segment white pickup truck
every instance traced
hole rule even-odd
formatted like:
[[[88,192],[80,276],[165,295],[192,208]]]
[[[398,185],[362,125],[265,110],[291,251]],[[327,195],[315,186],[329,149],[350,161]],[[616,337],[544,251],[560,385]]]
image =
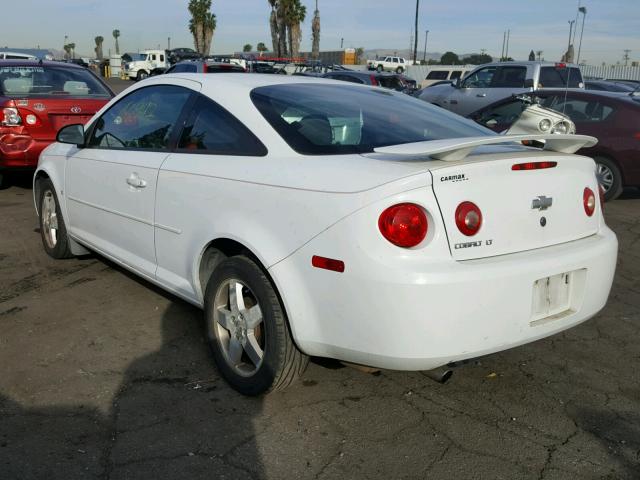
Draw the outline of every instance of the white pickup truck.
[[[387,71],[399,73],[403,73],[405,70],[407,65],[409,65],[409,61],[401,57],[393,56],[387,56],[379,59],[367,60],[367,66],[368,70],[376,70],[380,72]]]
[[[159,68],[168,68],[168,63],[165,51],[163,50],[145,50],[138,54],[131,53],[123,55],[124,64],[123,64],[125,75],[132,80],[141,80],[148,77],[152,70]]]

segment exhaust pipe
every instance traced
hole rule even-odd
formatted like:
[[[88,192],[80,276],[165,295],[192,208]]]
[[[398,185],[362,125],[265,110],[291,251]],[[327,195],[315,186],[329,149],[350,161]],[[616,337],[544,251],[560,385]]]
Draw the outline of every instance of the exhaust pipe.
[[[453,370],[443,367],[434,369],[420,372],[425,376],[441,384],[446,383],[450,379],[453,374]]]

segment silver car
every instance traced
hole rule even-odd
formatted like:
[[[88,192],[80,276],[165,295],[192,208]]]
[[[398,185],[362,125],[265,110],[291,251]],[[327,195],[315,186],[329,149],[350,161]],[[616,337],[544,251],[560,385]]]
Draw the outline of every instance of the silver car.
[[[472,71],[462,80],[449,85],[439,85],[424,89],[419,98],[461,115],[465,116],[490,104],[515,94],[519,94],[543,88],[563,88],[568,84],[569,88],[585,88],[580,70],[577,66],[561,63],[528,61],[526,62],[500,62],[482,65]]]

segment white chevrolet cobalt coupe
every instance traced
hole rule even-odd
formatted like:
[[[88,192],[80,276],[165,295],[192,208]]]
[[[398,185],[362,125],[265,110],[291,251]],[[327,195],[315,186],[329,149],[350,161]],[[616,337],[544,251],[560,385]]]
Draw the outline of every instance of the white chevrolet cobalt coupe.
[[[578,135],[496,135],[472,122],[404,94],[378,88],[307,77],[231,73],[215,75],[177,74],[154,77],[129,88],[104,107],[86,126],[70,125],[59,131],[58,141],[43,152],[33,183],[44,248],[55,259],[95,251],[204,310],[210,343],[221,374],[240,392],[253,395],[285,387],[303,373],[309,356],[329,357],[358,364],[398,370],[425,370],[521,345],[570,328],[594,316],[605,305],[614,277],[618,240],[604,222],[593,160],[572,153],[596,140]],[[544,141],[544,149],[522,146],[524,140]]]

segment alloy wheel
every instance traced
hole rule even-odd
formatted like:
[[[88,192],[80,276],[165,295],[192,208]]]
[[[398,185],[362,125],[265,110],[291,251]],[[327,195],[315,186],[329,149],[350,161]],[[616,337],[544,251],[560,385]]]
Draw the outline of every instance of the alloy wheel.
[[[219,344],[225,360],[235,373],[245,377],[249,377],[255,374],[262,364],[265,355],[266,333],[263,322],[263,315],[257,298],[246,284],[236,279],[228,279],[220,285],[215,295],[213,317],[216,340]]]
[[[56,247],[58,238],[58,224],[56,202],[55,196],[52,191],[48,190],[44,193],[41,208],[42,222],[42,226],[45,240],[49,248],[53,249]]]
[[[614,174],[612,170],[608,166],[598,162],[597,167],[597,177],[600,184],[602,186],[605,193],[609,191],[613,185],[614,181]]]

